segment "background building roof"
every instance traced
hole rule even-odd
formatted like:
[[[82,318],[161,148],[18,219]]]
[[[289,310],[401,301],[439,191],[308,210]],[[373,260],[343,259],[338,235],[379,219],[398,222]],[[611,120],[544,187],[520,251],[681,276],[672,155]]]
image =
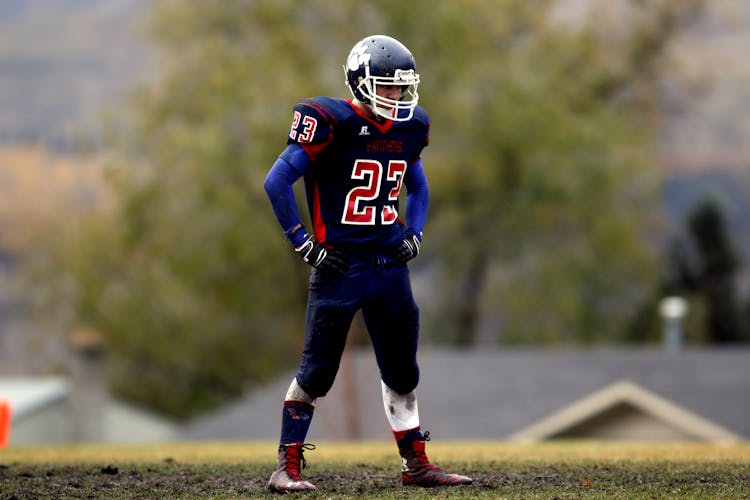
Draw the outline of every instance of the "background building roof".
[[[36,411],[45,406],[68,397],[69,385],[65,379],[56,377],[43,378],[31,377],[14,377],[12,378],[0,378],[0,399],[5,399],[10,402],[14,419],[19,419]]]
[[[461,351],[428,349],[420,352],[421,381],[417,391],[422,426],[438,439],[503,439],[559,411],[572,403],[625,378],[641,387],[744,438],[750,437],[750,347],[722,349],[691,349],[671,354],[658,349],[533,350],[493,349]],[[338,377],[331,392],[316,402],[316,414],[310,433],[310,440],[341,439],[383,439],[391,436],[382,405],[379,376],[372,352],[368,349],[349,354],[343,361]],[[184,439],[238,440],[278,438],[282,399],[294,373],[289,373],[272,384],[212,414],[196,420],[184,429]]]

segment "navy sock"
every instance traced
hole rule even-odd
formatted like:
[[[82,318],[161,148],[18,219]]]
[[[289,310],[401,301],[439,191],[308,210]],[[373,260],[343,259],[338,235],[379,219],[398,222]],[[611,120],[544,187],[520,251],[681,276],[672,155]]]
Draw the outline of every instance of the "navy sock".
[[[284,402],[283,408],[280,444],[297,443],[297,442],[304,443],[313,416],[314,406],[308,403],[290,400]]]
[[[394,437],[396,440],[399,449],[408,448],[411,442],[423,438],[423,436],[420,427],[415,427],[415,428],[403,431],[393,431]]]

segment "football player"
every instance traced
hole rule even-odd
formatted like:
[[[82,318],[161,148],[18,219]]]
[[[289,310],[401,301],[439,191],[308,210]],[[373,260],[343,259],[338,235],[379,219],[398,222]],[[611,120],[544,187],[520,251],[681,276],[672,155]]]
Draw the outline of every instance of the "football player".
[[[412,293],[407,262],[419,255],[430,195],[420,156],[429,139],[429,117],[418,104],[419,77],[413,56],[403,44],[389,36],[373,35],[356,42],[344,64],[346,83],[354,99],[323,97],[303,100],[295,106],[286,147],[268,173],[264,186],[278,221],[295,252],[312,267],[308,295],[305,344],[301,363],[284,399],[277,467],[267,486],[274,492],[312,491],[316,487],[300,475],[304,464],[303,451],[315,448],[305,442],[317,398],[325,395],[333,385],[353,316],[360,309],[373,346],[380,373],[384,407],[403,462],[402,483],[406,485],[433,486],[471,484],[470,477],[448,473],[431,464],[424,451],[429,434],[421,432],[415,388],[420,375],[416,357],[419,325],[418,309]],[[303,177],[312,229],[304,228],[294,197],[293,184]],[[399,217],[399,192],[406,187],[406,222]]]

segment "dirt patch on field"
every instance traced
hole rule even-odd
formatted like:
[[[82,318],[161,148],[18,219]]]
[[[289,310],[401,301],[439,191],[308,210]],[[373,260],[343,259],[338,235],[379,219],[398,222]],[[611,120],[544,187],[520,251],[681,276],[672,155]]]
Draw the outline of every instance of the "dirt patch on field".
[[[632,498],[649,498],[665,496],[683,496],[699,498],[750,498],[750,476],[747,464],[634,463],[619,463],[611,466],[519,465],[493,463],[479,468],[458,467],[456,471],[474,476],[475,482],[470,486],[425,491],[420,488],[404,488],[398,482],[398,468],[381,468],[360,464],[333,470],[308,469],[305,474],[319,489],[308,498],[455,498],[470,497],[493,498],[503,496],[539,498],[594,496],[624,496]],[[274,496],[266,491],[266,481],[271,472],[271,467],[216,464],[188,465],[167,461],[159,464],[143,465],[51,465],[0,464],[0,499],[53,498],[261,498]]]

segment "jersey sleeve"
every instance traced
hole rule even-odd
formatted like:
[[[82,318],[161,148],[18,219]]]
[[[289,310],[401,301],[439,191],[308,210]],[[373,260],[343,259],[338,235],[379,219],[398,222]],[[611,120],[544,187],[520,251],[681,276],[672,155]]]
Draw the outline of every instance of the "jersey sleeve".
[[[292,122],[286,144],[297,144],[307,152],[312,161],[319,151],[323,149],[333,138],[335,119],[329,110],[320,103],[312,99],[301,101],[294,106]]]

